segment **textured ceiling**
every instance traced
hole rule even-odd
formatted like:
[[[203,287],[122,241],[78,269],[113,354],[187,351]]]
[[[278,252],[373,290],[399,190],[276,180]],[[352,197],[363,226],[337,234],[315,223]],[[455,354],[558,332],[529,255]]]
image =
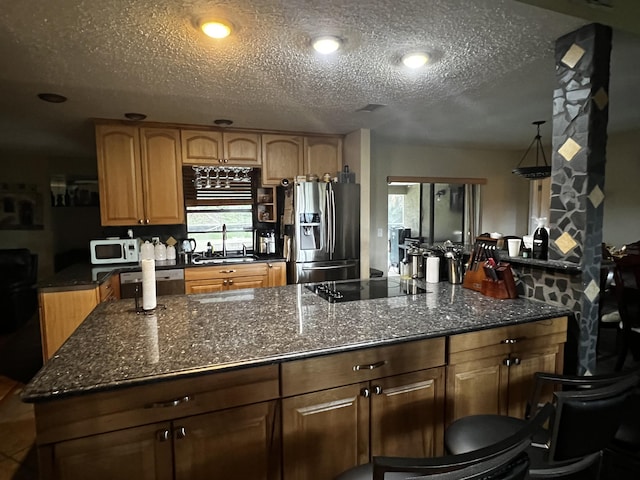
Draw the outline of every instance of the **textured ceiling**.
[[[94,147],[90,118],[122,118],[125,112],[145,112],[148,121],[211,125],[214,118],[230,118],[236,127],[338,133],[369,127],[378,134],[407,141],[443,145],[479,145],[495,148],[525,148],[535,134],[532,120],[549,120],[545,134],[549,137],[554,81],[554,40],[589,21],[510,0],[89,0],[0,0],[0,140],[0,148],[61,155],[93,155]],[[640,41],[633,35],[615,31],[612,59],[610,130],[640,128],[640,95],[635,91],[640,72],[629,69],[640,51]],[[232,22],[236,31],[227,39],[215,42],[194,28],[199,19],[211,16],[224,17]],[[330,33],[345,38],[345,48],[334,57],[320,57],[310,49],[310,37]],[[436,61],[420,72],[407,72],[398,61],[404,52],[418,48],[427,50]],[[70,99],[65,104],[48,104],[37,99],[39,92],[61,93]],[[387,105],[373,113],[357,111],[369,103]]]

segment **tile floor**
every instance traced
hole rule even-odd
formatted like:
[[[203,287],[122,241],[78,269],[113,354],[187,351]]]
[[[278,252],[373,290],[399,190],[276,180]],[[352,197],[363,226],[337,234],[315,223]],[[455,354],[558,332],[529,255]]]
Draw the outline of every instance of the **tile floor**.
[[[33,413],[33,406],[22,402],[19,396],[23,384],[3,376],[0,379],[0,480],[38,480],[37,456],[34,445],[35,435],[35,423]]]

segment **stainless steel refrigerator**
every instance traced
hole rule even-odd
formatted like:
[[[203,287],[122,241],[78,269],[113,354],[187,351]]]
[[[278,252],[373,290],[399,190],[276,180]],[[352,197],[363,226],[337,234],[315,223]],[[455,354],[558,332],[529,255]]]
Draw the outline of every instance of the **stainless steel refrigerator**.
[[[349,183],[299,182],[292,187],[293,207],[291,226],[290,257],[288,265],[288,282],[301,283],[360,278],[360,184]]]

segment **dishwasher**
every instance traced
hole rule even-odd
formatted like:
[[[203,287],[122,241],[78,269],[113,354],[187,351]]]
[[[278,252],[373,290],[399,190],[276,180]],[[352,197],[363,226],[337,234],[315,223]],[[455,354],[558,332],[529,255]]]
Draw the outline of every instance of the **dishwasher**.
[[[164,295],[185,294],[184,269],[165,269],[165,270],[155,270],[156,282],[156,295],[160,296]],[[134,298],[137,296],[142,296],[142,270],[138,270],[120,273],[120,291],[122,299],[129,298]]]

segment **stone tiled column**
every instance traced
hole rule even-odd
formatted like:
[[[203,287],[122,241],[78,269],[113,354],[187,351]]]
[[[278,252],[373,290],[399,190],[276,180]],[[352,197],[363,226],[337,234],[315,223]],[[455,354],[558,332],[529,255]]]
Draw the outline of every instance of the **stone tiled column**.
[[[611,28],[598,24],[591,24],[558,39],[556,43],[556,88],[553,101],[553,143],[551,196],[549,228],[550,232],[549,260],[562,261],[581,266],[582,290],[574,290],[580,334],[578,348],[578,373],[594,372],[598,329],[598,312],[603,216],[604,189],[608,112],[608,95],[611,42]]]

